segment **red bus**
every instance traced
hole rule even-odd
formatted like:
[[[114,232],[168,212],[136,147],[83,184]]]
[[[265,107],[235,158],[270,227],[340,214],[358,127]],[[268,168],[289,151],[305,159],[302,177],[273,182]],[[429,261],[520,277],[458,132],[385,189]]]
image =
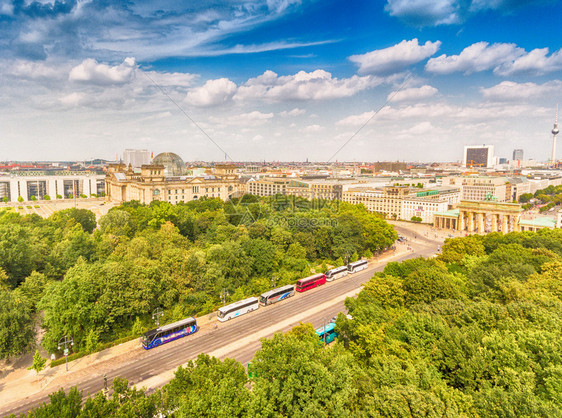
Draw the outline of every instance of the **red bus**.
[[[326,283],[326,278],[325,274],[315,274],[317,275],[310,276],[306,278],[300,279],[296,282],[296,291],[303,292]]]

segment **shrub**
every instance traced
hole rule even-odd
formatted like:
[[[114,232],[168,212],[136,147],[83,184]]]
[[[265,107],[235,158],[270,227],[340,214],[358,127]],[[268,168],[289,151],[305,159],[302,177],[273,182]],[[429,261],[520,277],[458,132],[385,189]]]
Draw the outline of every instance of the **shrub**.
[[[34,195],[33,194],[30,198],[31,201],[36,201],[37,199],[38,198]]]
[[[62,199],[63,198],[62,195],[58,194],[56,194],[56,199]]]
[[[19,196],[17,200],[19,201],[17,202],[23,202],[24,200],[22,196]]]
[[[48,195],[44,195],[43,198],[43,200],[51,200],[50,196]]]

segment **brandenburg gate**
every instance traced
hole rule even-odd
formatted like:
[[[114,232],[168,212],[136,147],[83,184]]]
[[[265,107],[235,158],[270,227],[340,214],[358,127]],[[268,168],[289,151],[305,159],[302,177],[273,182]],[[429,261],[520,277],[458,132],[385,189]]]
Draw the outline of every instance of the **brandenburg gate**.
[[[453,229],[470,233],[479,233],[496,232],[500,231],[504,233],[515,231],[519,231],[519,223],[523,210],[519,204],[511,203],[503,203],[491,201],[461,201],[457,209],[444,212],[436,212],[434,218],[434,226],[438,228],[447,229]]]

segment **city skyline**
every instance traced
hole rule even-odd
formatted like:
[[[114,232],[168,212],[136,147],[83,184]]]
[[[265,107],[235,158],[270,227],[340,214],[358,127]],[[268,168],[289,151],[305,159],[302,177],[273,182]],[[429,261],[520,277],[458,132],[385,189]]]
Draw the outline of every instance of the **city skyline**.
[[[497,156],[509,157],[514,149],[523,149],[527,158],[549,161],[556,105],[562,95],[562,45],[555,29],[561,18],[560,1],[531,1],[522,6],[516,1],[390,0],[385,2],[359,1],[351,7],[344,1],[255,0],[211,1],[205,7],[186,2],[133,2],[111,4],[95,1],[0,1],[0,54],[3,107],[0,117],[2,160],[81,160],[93,158],[113,159],[127,148],[145,148],[158,153],[171,150],[186,160],[224,160],[227,154],[232,160],[331,161],[459,161],[464,145],[494,144]]]

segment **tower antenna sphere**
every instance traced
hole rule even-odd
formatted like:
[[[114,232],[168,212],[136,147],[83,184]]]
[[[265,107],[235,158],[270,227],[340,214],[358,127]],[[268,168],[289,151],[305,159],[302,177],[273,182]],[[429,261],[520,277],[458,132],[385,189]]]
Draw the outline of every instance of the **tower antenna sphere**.
[[[557,136],[559,132],[558,123],[558,103],[556,113],[554,126],[551,132],[553,135],[552,153],[551,156],[551,163],[553,167],[556,165],[556,142]]]

